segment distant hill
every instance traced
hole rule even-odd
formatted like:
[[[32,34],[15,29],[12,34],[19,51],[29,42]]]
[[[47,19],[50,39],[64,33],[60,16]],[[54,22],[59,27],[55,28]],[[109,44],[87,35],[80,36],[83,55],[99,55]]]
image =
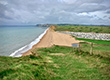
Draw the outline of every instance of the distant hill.
[[[52,24],[38,24],[35,26],[42,27],[48,27]]]
[[[49,27],[51,25],[65,25],[78,26],[95,26],[106,27],[110,27],[110,25],[92,25],[80,24],[38,24],[35,26],[42,27]]]

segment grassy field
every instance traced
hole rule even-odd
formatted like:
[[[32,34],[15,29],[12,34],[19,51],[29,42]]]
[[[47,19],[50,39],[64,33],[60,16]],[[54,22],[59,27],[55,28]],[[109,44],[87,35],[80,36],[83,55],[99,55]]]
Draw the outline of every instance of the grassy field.
[[[79,38],[75,38],[78,40],[80,40],[90,42],[98,44],[106,45],[110,45],[110,41],[103,40],[99,40],[89,39]]]
[[[103,57],[110,58],[110,46],[109,46],[95,45],[94,43],[93,48],[93,53],[94,55],[98,55]],[[81,43],[81,48],[80,46],[81,50],[85,51],[90,52],[91,48],[91,45],[86,43]]]
[[[98,55],[98,54],[102,56],[110,58],[110,41],[99,40],[87,39],[79,38],[75,38],[78,40],[80,40],[94,43],[96,44],[93,44],[93,53]],[[91,44],[83,43],[81,43],[81,48],[83,51],[87,51],[90,52],[91,46]]]
[[[47,62],[43,60],[46,60],[42,58],[42,59],[38,57],[30,55],[30,56],[16,58],[6,57],[0,57],[0,80],[50,80],[50,78],[52,79],[51,75],[49,74],[52,74],[46,71],[48,70],[45,70],[47,66],[46,63]]]
[[[77,48],[68,47],[54,46],[50,48],[46,48],[36,49],[32,51],[35,54],[29,56],[17,58],[5,57],[0,57],[0,79],[3,80],[39,80],[110,80],[110,59],[102,57],[95,55],[90,56],[88,53],[83,51],[80,54],[77,50]],[[95,49],[98,50],[100,49]]]
[[[90,32],[103,33],[110,33],[110,27],[106,27],[102,26],[104,27],[100,26],[79,26],[65,25],[55,25],[56,27],[55,31],[66,31],[79,32]]]

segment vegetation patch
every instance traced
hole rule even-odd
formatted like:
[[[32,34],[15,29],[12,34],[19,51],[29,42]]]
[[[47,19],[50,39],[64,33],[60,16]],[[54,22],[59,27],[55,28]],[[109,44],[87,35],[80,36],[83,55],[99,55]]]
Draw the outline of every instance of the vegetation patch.
[[[15,79],[22,80],[81,80],[110,80],[110,60],[107,59],[103,57],[102,59],[100,56],[95,56],[95,54],[91,55],[90,56],[88,51],[83,51],[82,49],[79,53],[77,48],[69,47],[58,46],[54,46],[50,48],[41,48],[33,50],[34,52],[34,54],[39,54],[40,57],[36,56],[37,55],[33,55],[22,57],[17,58],[7,57],[0,57],[0,80],[11,80]],[[65,56],[62,56],[60,54],[62,53]],[[60,55],[60,56],[55,56],[57,55],[55,54]],[[51,62],[46,62],[50,60]],[[50,55],[50,54],[54,54],[55,55]]]
[[[78,32],[89,32],[102,33],[110,33],[110,27],[100,26],[79,26],[65,25],[54,25],[56,26],[55,31],[65,31]]]
[[[98,44],[109,45],[110,47],[110,41],[105,40],[101,40],[89,39],[80,38],[76,38],[77,40],[81,40],[94,43]]]

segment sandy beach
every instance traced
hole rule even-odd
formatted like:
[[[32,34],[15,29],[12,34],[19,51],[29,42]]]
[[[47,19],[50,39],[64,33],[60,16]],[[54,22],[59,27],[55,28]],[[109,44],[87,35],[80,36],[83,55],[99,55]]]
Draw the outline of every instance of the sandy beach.
[[[73,47],[72,46],[73,43],[79,43],[80,41],[74,39],[76,38],[74,38],[68,34],[60,33],[56,32],[52,29],[54,29],[54,26],[51,26],[47,31],[45,35],[44,35],[40,41],[41,42],[39,42],[35,45],[32,47],[33,48],[23,54],[22,56],[24,56],[32,54],[31,51],[36,48],[39,48],[50,47],[54,45],[65,46]]]

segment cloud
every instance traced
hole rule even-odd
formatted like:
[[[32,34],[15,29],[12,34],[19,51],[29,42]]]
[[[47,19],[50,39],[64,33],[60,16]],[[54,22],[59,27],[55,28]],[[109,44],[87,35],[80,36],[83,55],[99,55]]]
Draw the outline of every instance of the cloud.
[[[82,24],[86,23],[87,24],[110,24],[110,19],[108,17],[110,17],[110,0],[16,0],[0,0],[0,24],[29,24],[46,23],[65,23],[78,24]],[[104,17],[105,15],[106,17]],[[105,21],[106,19],[106,23]]]
[[[79,7],[77,7],[79,8],[74,11],[78,12],[92,12],[105,10],[107,8],[103,5],[101,5],[94,3],[85,3],[83,4]]]
[[[110,14],[110,9],[105,12],[108,14]]]

